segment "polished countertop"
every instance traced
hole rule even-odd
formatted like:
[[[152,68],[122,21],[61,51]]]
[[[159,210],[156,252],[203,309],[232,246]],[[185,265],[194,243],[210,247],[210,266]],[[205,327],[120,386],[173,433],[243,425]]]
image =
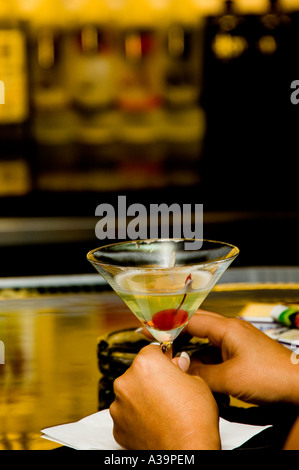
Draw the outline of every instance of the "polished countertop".
[[[99,337],[107,333],[124,328],[139,327],[138,321],[118,296],[102,280],[97,274],[84,276],[66,276],[13,279],[0,279],[0,339],[5,345],[5,363],[0,365],[0,449],[51,449],[57,446],[54,443],[41,438],[40,430],[47,427],[77,420],[97,411],[99,407],[99,398],[98,393],[101,374],[98,367],[97,346]],[[228,275],[223,277],[223,282],[216,285],[201,307],[230,316],[237,316],[246,312],[254,315],[267,314],[272,306],[279,302],[299,302],[299,288],[298,269],[273,268],[233,270],[228,270]]]

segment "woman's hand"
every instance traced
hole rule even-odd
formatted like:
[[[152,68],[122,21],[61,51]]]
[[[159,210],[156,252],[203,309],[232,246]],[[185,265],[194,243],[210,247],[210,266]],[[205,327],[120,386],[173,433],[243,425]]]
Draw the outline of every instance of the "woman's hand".
[[[213,392],[225,393],[252,403],[281,402],[287,402],[299,405],[299,364],[294,364],[291,360],[291,351],[281,345],[244,320],[225,317],[214,313],[199,310],[191,319],[185,330],[193,336],[208,338],[211,343],[222,351],[222,363],[210,365],[204,364],[197,359],[191,360],[191,365],[188,372],[202,377],[209,386]]]
[[[218,407],[210,390],[204,381],[199,377],[189,375],[179,368],[178,358],[171,360],[163,354],[159,346],[149,345],[142,349],[126,372],[114,381],[115,400],[110,407],[110,412],[114,422],[114,436],[117,442],[126,449],[175,450],[220,449],[220,441],[218,423]]]

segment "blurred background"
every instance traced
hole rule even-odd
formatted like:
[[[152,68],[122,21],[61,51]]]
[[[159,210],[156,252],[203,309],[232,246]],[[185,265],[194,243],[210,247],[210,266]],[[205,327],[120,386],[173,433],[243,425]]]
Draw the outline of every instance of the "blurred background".
[[[5,103],[0,106],[0,277],[94,272],[86,260],[86,252],[100,244],[95,235],[95,209],[101,202],[117,206],[117,196],[127,195],[127,204],[141,203],[148,207],[153,203],[204,204],[204,237],[237,244],[242,252],[233,266],[266,266],[299,265],[298,238],[298,140],[299,106],[291,103],[291,83],[299,77],[298,63],[299,41],[299,0],[105,0],[0,0],[0,79],[5,85]]]

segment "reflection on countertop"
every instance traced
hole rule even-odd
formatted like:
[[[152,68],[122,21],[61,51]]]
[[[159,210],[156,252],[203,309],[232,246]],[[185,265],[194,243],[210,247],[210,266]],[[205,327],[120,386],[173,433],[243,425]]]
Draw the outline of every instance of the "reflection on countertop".
[[[99,382],[101,375],[98,365],[97,346],[99,336],[118,329],[139,327],[139,323],[118,296],[113,292],[96,276],[55,277],[6,280],[0,281],[0,339],[5,344],[5,364],[0,365],[0,449],[46,449],[55,448],[55,444],[40,438],[40,431],[43,427],[74,421],[99,410]],[[243,282],[239,284],[229,282],[221,283],[215,287],[201,307],[227,315],[239,315],[247,306],[270,305],[285,301],[294,302],[298,300],[297,295],[299,284],[290,280],[285,283],[275,283]],[[230,276],[234,276],[233,268]]]

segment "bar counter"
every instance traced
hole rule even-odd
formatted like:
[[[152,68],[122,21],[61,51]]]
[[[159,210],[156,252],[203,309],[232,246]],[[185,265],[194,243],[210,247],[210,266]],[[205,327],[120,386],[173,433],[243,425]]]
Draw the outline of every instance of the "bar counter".
[[[105,283],[98,274],[93,275],[61,276],[15,279],[3,279],[0,283],[0,340],[4,343],[5,353],[4,364],[0,364],[0,450],[44,450],[57,448],[57,444],[41,438],[40,430],[46,427],[78,420],[99,410],[99,383],[101,376],[98,365],[97,346],[99,337],[107,333],[121,329],[139,327],[139,323],[123,302]],[[238,316],[246,311],[253,315],[267,315],[273,305],[279,302],[299,302],[299,272],[297,268],[273,268],[247,269],[231,268],[223,277],[223,281],[216,285],[203,304],[201,308],[218,312],[228,316]]]

